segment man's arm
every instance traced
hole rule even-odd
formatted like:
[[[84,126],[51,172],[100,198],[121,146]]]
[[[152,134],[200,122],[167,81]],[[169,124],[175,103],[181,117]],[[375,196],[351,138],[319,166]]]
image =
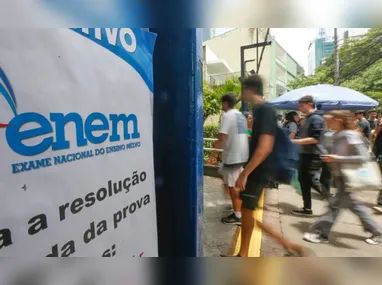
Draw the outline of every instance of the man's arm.
[[[322,118],[318,117],[316,118],[312,118],[311,124],[311,128],[310,137],[306,138],[296,139],[292,140],[294,144],[303,145],[311,145],[318,144],[321,137],[324,131],[324,121]]]
[[[309,145],[318,144],[318,140],[314,138],[310,137],[309,138],[295,139],[292,140],[293,143],[300,145]]]
[[[274,136],[266,134],[264,134],[260,136],[257,148],[256,149],[250,160],[243,171],[245,176],[249,176],[270,154],[272,152],[274,143]]]

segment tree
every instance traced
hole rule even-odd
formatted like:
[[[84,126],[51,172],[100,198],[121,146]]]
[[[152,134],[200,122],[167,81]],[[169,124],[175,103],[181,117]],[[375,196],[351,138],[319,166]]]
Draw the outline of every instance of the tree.
[[[373,28],[365,36],[359,39],[351,39],[346,41],[339,50],[340,66],[340,85],[356,90],[377,100],[382,103],[382,28]],[[318,84],[334,84],[334,56],[332,53],[326,60],[316,71],[314,75],[310,76],[300,75],[295,80],[288,83],[289,89],[295,89]]]
[[[382,103],[382,59],[374,64],[363,72],[358,76],[350,80],[343,82],[342,86],[347,87],[360,92]]]
[[[203,82],[203,91],[204,113],[204,121],[210,116],[219,114],[221,111],[221,97],[225,94],[231,92],[235,94],[239,98],[241,87],[240,82],[238,78],[232,77],[224,82],[223,84],[219,85],[210,85],[209,86],[207,82]]]
[[[203,94],[204,114],[204,118],[203,116],[204,121],[210,116],[214,115],[219,113],[221,109],[221,104],[220,99],[218,95],[215,91],[213,87],[209,85],[205,82],[203,82]]]

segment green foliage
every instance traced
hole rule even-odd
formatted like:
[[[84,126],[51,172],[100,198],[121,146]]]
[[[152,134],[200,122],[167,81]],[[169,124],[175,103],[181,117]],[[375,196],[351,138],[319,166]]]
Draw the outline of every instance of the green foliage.
[[[217,124],[210,124],[205,126],[204,127],[204,133],[203,137],[206,138],[217,138],[219,131],[219,125]],[[215,142],[211,141],[204,141],[204,147],[211,148],[213,148]],[[204,158],[207,159],[208,159],[211,153],[211,151],[205,151],[204,154]]]
[[[241,89],[241,85],[239,79],[235,77],[233,77],[223,82],[225,83],[221,85],[217,85],[213,86],[213,88],[216,92],[222,96],[223,95],[227,93],[232,92],[238,96],[240,93]]]
[[[213,87],[204,82],[203,85],[203,94],[204,114],[204,122],[209,116],[213,115],[220,114],[219,113],[221,109],[221,103],[220,99],[219,94],[217,94]]]
[[[382,103],[382,59],[381,59],[363,72],[358,76],[350,80],[343,82],[342,86],[350,88],[360,92]]]
[[[210,124],[205,126],[204,127],[204,138],[217,138],[219,131],[219,125],[217,124]]]
[[[382,28],[373,28],[365,36],[359,39],[350,39],[343,44],[339,50],[340,66],[340,85],[358,91],[375,99],[382,103]],[[318,84],[334,84],[334,53],[316,70],[314,75],[310,76],[300,75],[295,80],[288,83],[289,89],[295,89]]]
[[[233,77],[233,78],[227,80],[221,85],[208,85],[205,81],[203,84],[203,91],[204,113],[204,121],[210,116],[220,114],[221,110],[221,97],[225,94],[231,92],[235,93],[239,97],[240,92],[241,88],[240,82],[237,78]]]

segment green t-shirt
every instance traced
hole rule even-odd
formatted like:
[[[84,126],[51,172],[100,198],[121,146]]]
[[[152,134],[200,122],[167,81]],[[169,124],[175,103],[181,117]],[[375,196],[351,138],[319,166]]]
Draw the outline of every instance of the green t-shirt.
[[[251,137],[252,137],[252,131],[249,129],[247,129],[247,135]]]

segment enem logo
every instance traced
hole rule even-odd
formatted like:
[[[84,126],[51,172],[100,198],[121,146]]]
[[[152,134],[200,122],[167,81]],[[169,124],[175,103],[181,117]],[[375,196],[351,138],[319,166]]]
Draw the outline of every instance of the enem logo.
[[[12,150],[20,155],[27,156],[34,156],[42,153],[51,148],[52,151],[62,150],[71,148],[73,141],[69,141],[66,135],[66,125],[70,123],[75,125],[75,142],[77,147],[83,147],[89,144],[99,144],[103,143],[107,140],[110,142],[117,142],[124,140],[139,139],[140,135],[138,127],[138,119],[135,114],[110,114],[106,115],[99,112],[95,112],[88,114],[84,119],[78,112],[71,112],[66,114],[60,113],[50,113],[48,118],[41,114],[34,112],[30,112],[17,114],[16,109],[16,101],[13,90],[4,72],[0,68],[0,93],[4,96],[15,116],[8,124],[1,122],[0,128],[6,128],[6,139],[9,146]],[[32,123],[39,126],[31,129],[22,130],[22,126]],[[38,140],[34,140],[34,145],[24,143],[25,141],[34,138],[41,138]],[[122,124],[122,136],[118,131],[120,124]]]
[[[6,75],[0,66],[0,93],[5,99],[12,111],[15,117],[16,115],[17,117],[17,104],[13,89]],[[4,128],[8,126],[9,126],[9,124],[1,122],[0,123],[0,128]]]
[[[70,123],[75,125],[75,141],[77,147],[83,147],[89,144],[99,144],[103,143],[107,140],[114,143],[123,140],[140,139],[140,134],[138,128],[138,120],[135,114],[111,114],[107,115],[97,112],[91,113],[85,119],[78,113],[72,112],[67,114],[59,113],[50,113],[50,117],[47,118],[41,114],[32,112],[20,114],[13,118],[6,129],[6,137],[9,147],[15,152],[24,156],[34,156],[42,153],[46,151],[50,148],[54,151],[69,149],[72,147],[73,140],[69,141],[66,135],[66,125]],[[31,123],[39,125],[35,128],[26,130],[21,130],[22,126]],[[23,142],[36,137],[40,138],[39,142],[32,145]],[[122,122],[123,132],[123,139],[118,131],[118,126]]]

